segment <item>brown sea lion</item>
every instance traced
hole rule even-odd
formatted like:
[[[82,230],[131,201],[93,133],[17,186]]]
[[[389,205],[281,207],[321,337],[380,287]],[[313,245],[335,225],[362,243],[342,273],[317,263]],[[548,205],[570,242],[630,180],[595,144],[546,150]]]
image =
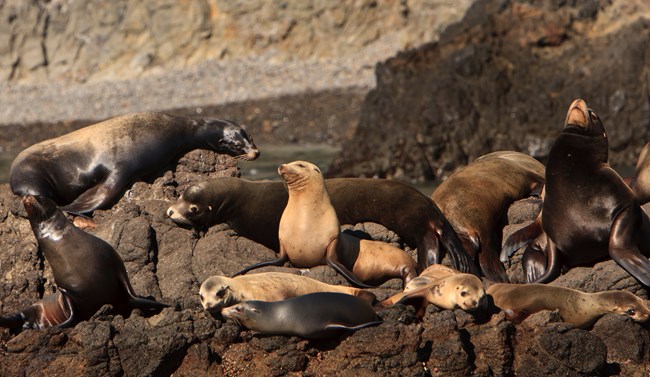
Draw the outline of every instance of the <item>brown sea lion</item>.
[[[640,153],[636,164],[635,175],[629,182],[629,187],[632,189],[640,204],[644,204],[650,201],[650,143],[646,143]]]
[[[206,149],[250,160],[258,158],[259,152],[252,140],[240,126],[230,121],[214,119],[193,119],[157,113],[134,113],[113,118],[80,129],[62,136],[35,144],[21,152],[12,163],[10,170],[10,185],[13,192],[19,195],[42,195],[51,199],[68,212],[82,214],[111,205],[135,179],[155,173],[193,149]]]
[[[478,273],[476,266],[460,242],[448,221],[432,200],[414,188],[400,182],[383,179],[356,178],[325,179],[326,188],[341,224],[355,224],[363,222],[373,222],[381,224],[400,235],[410,247],[417,247],[419,270],[423,269],[430,265],[441,261],[441,248],[448,252],[455,267],[464,272]],[[179,200],[168,209],[167,213],[174,222],[203,230],[213,225],[226,222],[237,234],[262,244],[279,253],[278,231],[280,219],[288,200],[288,193],[283,182],[256,182],[235,178],[225,177],[207,180],[186,189]]]
[[[650,315],[650,310],[643,300],[630,292],[617,290],[592,293],[588,293],[568,288],[539,284],[509,284],[497,283],[487,288],[487,294],[491,296],[495,306],[506,312],[506,317],[515,323],[519,323],[532,314],[544,310],[558,310],[562,320],[577,327],[584,328],[590,326],[605,314],[611,313],[625,315],[638,322],[646,322]]]
[[[541,190],[544,180],[544,166],[532,157],[518,152],[500,151],[485,155],[453,174],[436,188],[432,195],[433,200],[447,217],[467,250],[477,259],[484,276],[495,281],[507,281],[508,279],[500,259],[502,229],[505,224],[505,217],[508,206],[515,201],[531,195],[535,190]]]
[[[387,307],[399,303],[420,302],[420,313],[430,303],[442,309],[452,309],[459,308],[468,312],[472,312],[485,305],[485,292],[482,281],[476,275],[461,273],[454,269],[441,265],[432,265],[421,274],[406,285],[404,291],[390,297],[380,303],[378,307]]]
[[[168,305],[148,299],[136,296],[129,280],[122,260],[114,248],[101,239],[76,228],[58,208],[55,203],[46,197],[26,195],[22,200],[39,247],[52,269],[53,276],[59,292],[49,296],[25,310],[0,322],[16,327],[40,328],[53,325],[61,327],[69,326],[88,319],[104,305],[111,304],[118,314],[128,316],[133,308],[138,308],[147,313],[158,312]]]
[[[577,99],[570,106],[566,117],[564,129],[552,145],[548,158],[545,193],[542,209],[542,226],[547,236],[546,252],[527,248],[522,261],[529,282],[545,283],[552,281],[560,274],[562,266],[590,265],[600,260],[610,257],[644,285],[650,287],[650,263],[648,259],[650,252],[650,219],[641,209],[638,201],[632,191],[608,164],[608,144],[606,132],[600,119],[595,112],[589,109],[583,100]]]
[[[224,309],[220,312],[226,318],[232,319],[240,325],[254,331],[265,334],[293,335],[308,338],[326,338],[338,336],[346,332],[380,324],[382,320],[378,317],[373,308],[367,301],[351,295],[331,292],[320,292],[300,296],[281,301],[270,302],[258,301],[246,301]]]
[[[375,294],[358,288],[327,284],[311,278],[294,274],[277,272],[264,272],[231,278],[224,276],[213,276],[204,281],[200,288],[200,297],[203,308],[211,312],[220,312],[222,308],[234,305],[243,301],[255,300],[262,301],[278,301],[310,293],[321,292],[338,292],[357,296],[371,303],[375,302]]]

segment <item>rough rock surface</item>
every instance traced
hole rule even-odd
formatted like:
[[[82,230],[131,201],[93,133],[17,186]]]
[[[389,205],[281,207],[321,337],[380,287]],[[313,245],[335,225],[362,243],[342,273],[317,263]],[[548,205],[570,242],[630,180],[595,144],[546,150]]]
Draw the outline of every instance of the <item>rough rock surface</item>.
[[[112,209],[94,213],[97,227],[88,230],[112,244],[123,258],[135,292],[174,305],[155,316],[145,318],[136,310],[127,318],[114,315],[107,305],[91,319],[69,329],[25,330],[16,335],[0,329],[0,368],[3,376],[43,375],[126,376],[223,376],[250,375],[435,376],[551,375],[592,376],[619,374],[629,376],[646,376],[650,372],[648,324],[641,325],[614,315],[605,316],[590,329],[582,330],[563,323],[554,312],[535,314],[516,327],[501,314],[474,317],[460,310],[440,310],[430,305],[420,321],[413,307],[397,305],[381,312],[384,323],[336,339],[312,341],[296,337],[262,336],[238,328],[235,323],[211,317],[201,309],[197,294],[200,283],[213,274],[229,274],[255,261],[273,258],[273,253],[262,246],[238,236],[225,225],[215,226],[200,238],[195,232],[175,226],[165,215],[165,209],[188,184],[208,177],[237,175],[234,159],[204,151],[194,151],[183,158],[176,169],[153,181],[135,183]],[[25,307],[54,289],[49,263],[39,254],[22,206],[6,185],[0,185],[0,273],[3,277],[0,294],[1,312],[7,314]],[[589,290],[628,289],[647,296],[642,288],[613,262],[604,262],[593,268],[572,269],[554,283]],[[395,234],[376,224],[356,224],[353,228],[371,233],[374,237],[401,245]],[[327,266],[310,269],[308,276],[333,284],[347,284],[343,278]],[[372,291],[381,299],[401,288],[401,282],[395,279]],[[535,214],[532,200],[514,204],[520,206],[518,220],[529,221]],[[286,266],[275,270],[297,271]]]
[[[610,149],[610,164],[633,164],[640,149],[650,138],[650,105],[647,81],[649,67],[650,3],[646,1],[577,1],[481,0],[474,3],[461,21],[448,27],[436,42],[402,53],[376,67],[377,87],[368,94],[362,107],[360,122],[355,135],[343,146],[341,154],[329,169],[331,175],[392,177],[415,180],[431,180],[443,177],[456,168],[486,153],[497,150],[518,150],[542,159],[547,155],[550,145],[561,129],[568,107],[574,98],[583,98],[600,116],[608,133]]]

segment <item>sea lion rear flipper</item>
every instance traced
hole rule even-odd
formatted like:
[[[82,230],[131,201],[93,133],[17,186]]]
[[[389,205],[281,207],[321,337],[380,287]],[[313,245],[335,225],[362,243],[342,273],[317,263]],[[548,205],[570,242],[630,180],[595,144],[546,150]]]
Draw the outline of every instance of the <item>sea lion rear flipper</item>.
[[[524,271],[525,278],[527,283],[530,283],[536,280],[540,277],[544,275],[547,267],[547,256],[545,252],[545,247],[542,247],[538,241],[527,246],[522,257],[522,267]]]
[[[636,242],[638,238],[637,233],[641,231],[636,225],[636,219],[633,211],[629,208],[620,213],[613,222],[610,233],[609,244],[609,254],[616,262],[644,285],[650,288],[650,261],[639,252]]]
[[[547,283],[552,281],[559,276],[561,268],[560,252],[555,245],[551,239],[547,235],[546,258],[546,267],[544,270],[544,274],[532,281],[529,281],[529,283]]]
[[[326,258],[327,264],[344,277],[351,283],[358,286],[362,288],[376,288],[366,284],[358,280],[351,271],[338,261],[336,253],[337,249],[338,241],[338,237],[329,242],[327,247]]]
[[[528,245],[535,239],[543,233],[541,222],[541,210],[540,213],[536,219],[531,223],[520,229],[508,236],[503,245],[500,256],[500,260],[505,263],[515,252],[524,246]]]

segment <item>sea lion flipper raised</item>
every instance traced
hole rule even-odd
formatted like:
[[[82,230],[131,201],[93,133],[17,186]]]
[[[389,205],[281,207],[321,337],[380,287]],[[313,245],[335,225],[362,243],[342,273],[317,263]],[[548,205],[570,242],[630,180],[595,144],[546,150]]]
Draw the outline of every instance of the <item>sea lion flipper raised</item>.
[[[612,224],[609,241],[609,252],[611,257],[622,267],[643,284],[650,287],[650,261],[640,253],[636,244],[635,236],[638,231],[637,227],[633,226],[638,218],[635,214],[641,211],[637,206],[637,211],[633,211],[632,207],[624,210],[617,216]]]
[[[61,210],[70,213],[80,215],[94,211],[94,210],[109,204],[110,201],[114,200],[117,191],[121,191],[123,187],[116,185],[109,186],[105,181],[99,183],[86,191],[75,199],[73,202],[67,205],[60,207]]]
[[[340,237],[337,237],[330,242],[327,247],[326,258],[328,265],[339,273],[349,281],[349,282],[362,288],[376,288],[359,281],[350,270],[337,260],[336,251],[337,251],[338,239]]]
[[[541,224],[541,211],[540,215],[531,223],[511,234],[505,241],[502,247],[500,257],[500,261],[506,263],[516,251],[525,246],[530,245],[531,241],[532,241],[543,233],[543,230]]]

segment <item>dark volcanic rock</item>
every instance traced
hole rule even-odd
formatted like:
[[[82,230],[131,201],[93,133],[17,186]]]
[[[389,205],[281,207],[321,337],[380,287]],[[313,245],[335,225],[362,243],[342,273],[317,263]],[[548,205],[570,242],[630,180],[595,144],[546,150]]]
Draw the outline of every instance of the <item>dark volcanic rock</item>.
[[[562,128],[567,109],[573,98],[583,98],[600,115],[608,132],[611,153],[610,164],[633,164],[640,149],[650,137],[650,108],[645,81],[638,78],[647,76],[650,27],[638,4],[627,7],[624,2],[572,1],[563,2],[479,0],[470,8],[462,21],[447,28],[438,41],[397,55],[376,67],[377,87],[368,94],[362,108],[359,127],[330,168],[329,174],[337,176],[376,176],[418,180],[438,178],[486,153],[497,150],[518,150],[542,159],[546,156],[552,142]]]

